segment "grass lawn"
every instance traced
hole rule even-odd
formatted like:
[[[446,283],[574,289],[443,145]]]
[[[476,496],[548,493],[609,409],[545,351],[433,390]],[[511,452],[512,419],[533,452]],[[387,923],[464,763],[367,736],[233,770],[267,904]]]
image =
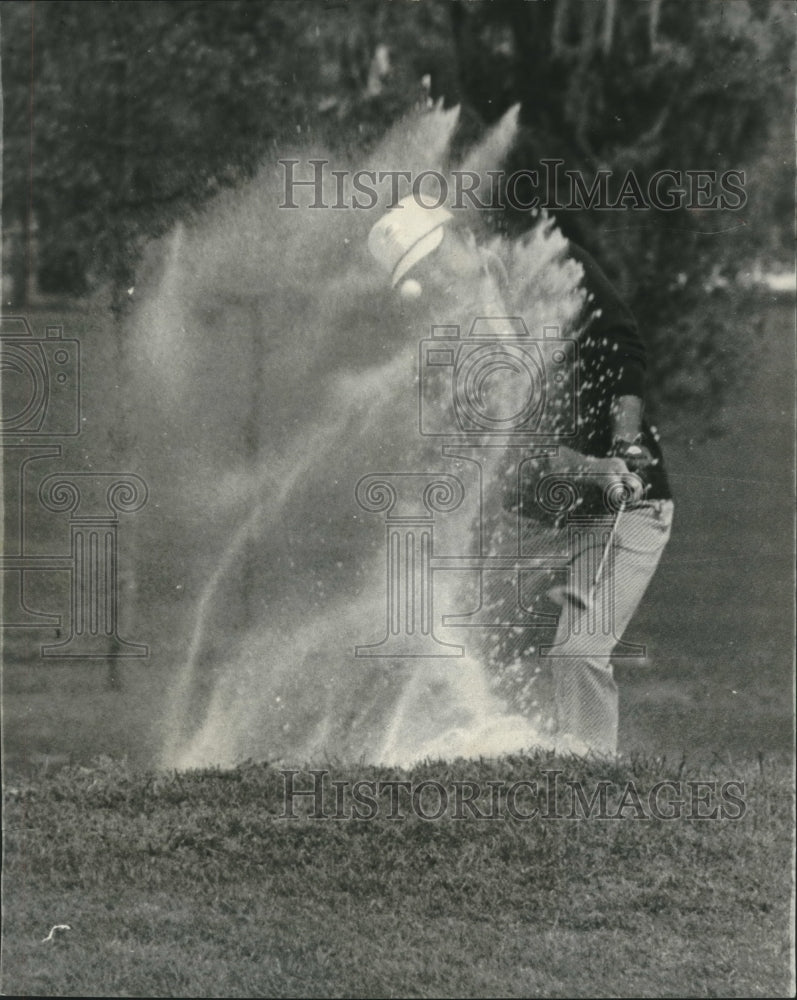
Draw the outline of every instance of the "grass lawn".
[[[593,997],[788,996],[789,992],[789,919],[792,843],[791,767],[772,760],[725,764],[721,770],[692,769],[683,762],[640,758],[608,765],[582,759],[533,756],[486,762],[428,763],[410,777],[439,781],[451,799],[443,817],[431,821],[440,799],[399,797],[399,819],[389,817],[389,794],[380,795],[376,817],[356,820],[349,785],[338,807],[331,785],[320,809],[331,818],[312,818],[314,798],[294,799],[295,820],[283,818],[285,778],[268,764],[178,775],[137,774],[107,759],[89,768],[67,768],[8,786],[3,991],[7,994],[115,996]],[[664,794],[684,798],[681,818],[661,820],[650,813],[650,789],[661,780],[676,781]],[[499,818],[479,820],[464,806],[456,818],[453,782],[470,780],[481,786],[475,809]],[[397,780],[406,773],[330,766],[327,780]],[[599,781],[607,782],[605,805],[581,808],[566,781],[580,781],[589,800]],[[537,790],[523,786],[511,809],[486,783],[537,781]],[[720,798],[726,781],[745,782],[734,800]],[[553,770],[559,770],[556,804],[549,798]],[[53,924],[72,927],[42,943]],[[717,806],[725,818],[702,819]],[[309,775],[299,774],[296,787],[308,787]]]
[[[119,663],[115,678],[102,661],[56,663],[40,659],[38,644],[54,640],[52,630],[10,631],[4,642],[3,705],[6,810],[5,827],[3,993],[114,996],[502,996],[593,997],[791,996],[789,937],[793,838],[793,562],[793,446],[790,414],[793,404],[793,308],[771,308],[771,339],[743,393],[729,402],[726,437],[707,443],[665,441],[676,500],[675,533],[626,639],[649,646],[647,666],[619,666],[622,760],[616,765],[541,757],[425,765],[411,777],[442,782],[488,781],[545,780],[540,771],[561,768],[563,780],[583,781],[588,795],[602,779],[615,806],[631,780],[643,799],[658,781],[744,781],[746,812],[739,819],[657,818],[636,819],[632,802],[619,819],[456,819],[422,820],[410,810],[405,819],[281,819],[283,777],[261,763],[227,772],[155,775],[159,713],[185,649],[194,606],[166,545],[156,547],[136,600],[125,590],[121,635],[151,644],[149,660]],[[77,314],[65,319],[65,335],[83,338],[86,432],[66,445],[57,468],[118,468],[103,419],[115,394],[103,323]],[[120,527],[120,551],[125,558],[161,530],[155,490],[148,506]],[[63,553],[68,540],[66,522],[53,516],[37,538],[50,552]],[[335,780],[390,780],[399,773],[329,765]],[[169,590],[147,592],[151,581],[168,580]],[[42,943],[52,925],[72,927]]]

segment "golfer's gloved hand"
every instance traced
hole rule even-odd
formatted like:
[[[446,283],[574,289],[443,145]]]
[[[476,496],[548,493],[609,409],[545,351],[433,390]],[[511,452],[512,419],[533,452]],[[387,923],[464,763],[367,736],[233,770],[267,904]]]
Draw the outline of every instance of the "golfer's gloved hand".
[[[622,486],[626,494],[625,504],[632,505],[644,499],[645,493],[647,488],[643,474],[630,468],[626,461],[619,457],[608,457],[607,459],[595,459],[595,469],[609,476],[612,482]]]
[[[637,441],[630,442],[620,439],[615,439],[610,456],[622,459],[630,471],[641,473],[655,464],[655,460],[648,447]]]

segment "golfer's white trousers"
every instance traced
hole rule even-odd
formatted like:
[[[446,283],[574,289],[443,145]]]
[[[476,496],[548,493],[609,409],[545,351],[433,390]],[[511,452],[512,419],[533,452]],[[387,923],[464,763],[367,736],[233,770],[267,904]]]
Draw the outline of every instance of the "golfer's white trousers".
[[[647,588],[670,536],[674,504],[669,500],[649,502],[620,514],[608,544],[599,533],[585,532],[584,542],[575,552],[569,567],[567,597],[562,610],[551,656],[554,677],[556,741],[562,750],[614,754],[617,749],[618,715],[618,692],[610,659]]]

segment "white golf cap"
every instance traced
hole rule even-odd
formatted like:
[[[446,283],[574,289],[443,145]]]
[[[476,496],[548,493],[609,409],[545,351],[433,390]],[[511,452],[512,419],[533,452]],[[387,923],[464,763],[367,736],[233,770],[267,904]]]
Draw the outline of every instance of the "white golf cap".
[[[374,225],[368,237],[368,247],[373,256],[384,269],[391,274],[391,286],[395,286],[412,267],[440,245],[444,235],[443,225],[454,217],[444,208],[428,208],[419,203],[413,195],[403,199]]]

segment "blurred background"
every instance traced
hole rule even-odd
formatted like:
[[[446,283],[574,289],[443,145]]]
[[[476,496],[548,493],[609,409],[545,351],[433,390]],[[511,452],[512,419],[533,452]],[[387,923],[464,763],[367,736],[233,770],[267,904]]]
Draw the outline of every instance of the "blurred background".
[[[521,134],[507,171],[557,158],[590,180],[601,168],[646,178],[659,170],[744,170],[748,200],[741,212],[679,208],[672,212],[560,212],[557,223],[595,255],[640,319],[670,392],[706,405],[705,421],[711,423],[711,399],[723,377],[712,362],[732,350],[715,298],[736,296],[762,272],[792,268],[792,107],[793,9],[787,1],[763,0],[681,4],[671,0],[526,3],[395,2],[167,2],[5,3],[2,15],[4,115],[3,239],[4,304],[22,307],[43,296],[81,296],[108,281],[115,309],[124,306],[142,246],[227,187],[252,176],[259,164],[302,137],[332,150],[369,148],[393,121],[426,96],[462,106],[459,139],[463,146],[514,103],[521,102]],[[528,225],[521,213],[506,213],[499,224]],[[699,359],[702,376],[678,374]]]
[[[590,180],[600,169],[645,178],[660,170],[744,170],[746,203],[738,210],[565,211],[554,213],[561,230],[594,254],[636,314],[651,356],[651,407],[660,420],[678,506],[674,540],[628,638],[650,637],[652,669],[622,676],[624,744],[674,749],[783,749],[791,739],[792,558],[793,254],[793,99],[794,5],[778,0],[736,0],[688,5],[674,0],[579,2],[310,2],[296,1],[30,3],[11,0],[1,10],[3,104],[2,302],[4,314],[26,316],[38,336],[48,322],[57,322],[84,347],[84,435],[66,447],[73,464],[112,461],[135,470],[135,409],[118,386],[135,363],[128,319],[152,247],[290,151],[322,148],[356,163],[402,115],[436,101],[461,108],[454,148],[465,149],[517,101],[521,103],[520,128],[507,171],[558,159]],[[38,642],[51,635],[6,630],[5,706],[11,759],[21,762],[109,751],[147,761],[152,695],[167,685],[168,668],[144,675],[139,665],[49,664],[38,659]],[[507,211],[487,220],[498,230],[516,234],[531,224],[527,213]],[[169,606],[161,596],[149,610],[157,635],[168,634]],[[130,638],[145,598],[125,604]],[[156,532],[153,507],[140,515],[143,533]],[[6,518],[15,516],[15,502],[6,481]]]

